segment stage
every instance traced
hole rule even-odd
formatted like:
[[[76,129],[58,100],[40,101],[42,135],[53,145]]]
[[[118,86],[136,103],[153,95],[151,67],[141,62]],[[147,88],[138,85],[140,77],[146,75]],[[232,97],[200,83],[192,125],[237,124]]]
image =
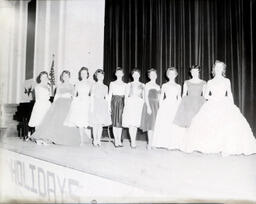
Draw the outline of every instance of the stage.
[[[108,202],[190,202],[197,203],[201,202],[230,203],[256,203],[256,155],[246,156],[234,156],[222,157],[218,155],[205,155],[198,153],[188,154],[178,151],[168,151],[163,149],[151,150],[146,150],[146,142],[138,141],[136,149],[131,149],[128,140],[124,140],[124,148],[115,148],[112,143],[104,142],[101,147],[94,147],[89,143],[80,147],[70,147],[54,145],[42,146],[29,141],[25,142],[17,137],[14,132],[1,137],[0,148],[1,170],[1,201],[62,202]]]

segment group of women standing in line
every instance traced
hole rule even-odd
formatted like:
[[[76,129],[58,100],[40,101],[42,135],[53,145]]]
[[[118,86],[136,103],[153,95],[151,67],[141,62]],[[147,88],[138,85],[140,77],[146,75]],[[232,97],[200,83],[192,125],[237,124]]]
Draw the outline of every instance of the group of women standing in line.
[[[103,84],[104,70],[98,70],[94,73],[95,84],[88,80],[89,72],[86,67],[81,68],[78,75],[79,82],[74,86],[69,82],[70,72],[64,70],[60,77],[62,83],[58,86],[54,102],[50,106],[47,82],[47,72],[41,72],[39,76],[40,83],[36,86],[36,101],[29,124],[31,126],[36,126],[36,132],[31,136],[38,141],[69,145],[83,144],[84,135],[91,137],[87,127],[93,127],[93,145],[100,146],[103,127],[112,125],[113,129],[115,147],[123,147],[121,137],[123,128],[128,128],[131,142],[131,147],[136,149],[136,137],[138,128],[148,133],[148,149],[155,148],[177,149],[187,152],[199,151],[203,153],[242,154],[251,154],[256,153],[256,141],[248,123],[238,108],[234,105],[230,82],[225,76],[226,65],[222,62],[216,61],[213,67],[213,78],[207,82],[199,78],[199,66],[192,66],[190,71],[192,78],[184,82],[183,93],[181,98],[181,86],[175,82],[177,71],[174,67],[167,69],[166,74],[168,81],[160,87],[156,82],[157,72],[153,69],[148,70],[149,83],[144,84],[139,81],[141,73],[137,68],[131,72],[133,80],[128,84],[123,81],[124,72],[121,68],[117,68],[115,73],[117,80],[110,82],[109,88]]]

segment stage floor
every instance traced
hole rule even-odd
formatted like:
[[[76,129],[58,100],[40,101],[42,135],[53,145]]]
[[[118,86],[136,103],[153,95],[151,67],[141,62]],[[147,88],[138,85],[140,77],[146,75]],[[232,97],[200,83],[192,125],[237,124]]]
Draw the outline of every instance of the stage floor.
[[[160,202],[215,202],[238,203],[256,203],[256,155],[246,156],[233,156],[223,157],[219,155],[205,155],[198,153],[188,154],[178,151],[168,151],[163,149],[151,150],[146,150],[146,142],[138,141],[136,149],[131,149],[128,140],[124,140],[124,148],[115,148],[112,143],[104,142],[101,147],[94,147],[89,143],[83,146],[73,147],[55,145],[41,146],[30,141],[25,143],[14,134],[1,137],[0,148],[9,150],[17,153],[76,170],[99,177],[135,187],[149,192],[152,196],[157,195],[163,196],[157,199]],[[131,195],[132,197],[141,195]]]

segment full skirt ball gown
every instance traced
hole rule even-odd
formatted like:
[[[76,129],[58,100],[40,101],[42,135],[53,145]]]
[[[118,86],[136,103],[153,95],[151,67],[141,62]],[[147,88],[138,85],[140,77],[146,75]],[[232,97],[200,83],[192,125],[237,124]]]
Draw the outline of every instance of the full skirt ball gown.
[[[238,107],[233,104],[229,99],[224,97],[222,100],[216,100],[212,99],[204,103],[198,114],[194,117],[188,130],[187,136],[185,142],[185,151],[188,152],[198,151],[204,153],[221,153],[224,155],[243,154],[247,155],[251,154],[256,153],[256,140],[248,123],[244,116],[241,113]]]
[[[79,145],[80,143],[80,135],[78,129],[74,127],[70,127],[64,126],[64,120],[65,120],[68,113],[71,102],[71,98],[66,98],[60,97],[53,103],[50,109],[46,115],[42,123],[32,136],[34,139],[39,140],[44,140],[45,142],[58,144],[63,145]]]
[[[202,80],[202,82],[198,83],[193,83],[189,81],[184,82],[187,84],[187,95],[184,96],[180,104],[175,117],[174,122],[177,125],[181,127],[185,127],[185,128],[189,127],[193,118],[199,111],[205,101],[205,99],[202,95],[204,86],[205,86],[206,82]]]
[[[183,133],[179,127],[173,123],[174,118],[180,102],[175,99],[165,99],[160,106],[160,107],[157,114],[154,133],[152,141],[152,146],[154,147],[158,147],[170,149],[180,149],[182,144],[181,145],[183,138],[180,133],[184,134]]]
[[[189,127],[191,122],[193,118],[199,111],[203,104],[204,104],[205,100],[203,97],[193,96],[184,96],[181,103],[179,107],[175,118],[174,123],[182,127]]]

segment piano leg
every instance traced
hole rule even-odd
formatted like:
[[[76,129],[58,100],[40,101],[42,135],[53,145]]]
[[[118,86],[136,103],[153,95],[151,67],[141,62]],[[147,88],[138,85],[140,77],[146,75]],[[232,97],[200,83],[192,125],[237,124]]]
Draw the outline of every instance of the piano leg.
[[[20,137],[20,127],[18,123],[17,127],[18,137]]]

